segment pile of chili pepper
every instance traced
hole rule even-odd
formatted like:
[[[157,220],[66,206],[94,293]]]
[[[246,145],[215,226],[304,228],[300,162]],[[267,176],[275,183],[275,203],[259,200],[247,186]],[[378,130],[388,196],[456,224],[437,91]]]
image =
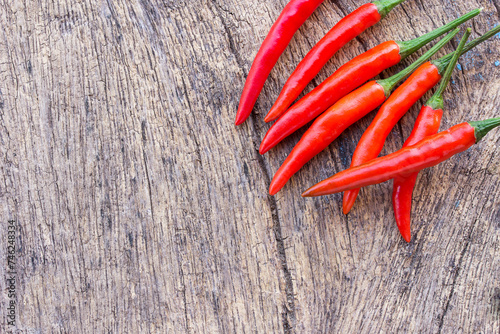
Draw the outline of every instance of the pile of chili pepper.
[[[329,145],[348,127],[381,105],[376,116],[361,138],[354,153],[350,168],[315,185],[303,193],[304,197],[325,195],[344,191],[343,210],[346,215],[350,211],[361,187],[393,179],[393,206],[397,225],[405,241],[411,241],[410,223],[412,194],[418,173],[421,169],[433,166],[466,149],[479,140],[490,130],[500,125],[500,118],[460,124],[438,134],[444,106],[442,94],[447,86],[459,57],[479,44],[500,32],[499,25],[482,36],[466,44],[471,29],[466,31],[459,45],[455,51],[437,60],[427,61],[459,32],[459,26],[479,14],[481,9],[474,10],[425,35],[406,42],[387,41],[356,57],[342,66],[318,86],[294,104],[293,102],[327,62],[342,46],[382,19],[396,6],[406,0],[381,0],[363,5],[339,21],[310,51],[298,65],[286,82],[276,101],[265,118],[265,122],[276,121],[263,138],[259,151],[263,155],[285,138],[312,120],[315,120],[288,156],[271,181],[269,193],[275,195],[300,168]],[[235,124],[242,124],[249,115],[269,74],[296,31],[323,1],[301,0],[291,0],[272,27],[258,52],[252,65],[244,87],[237,114]],[[441,83],[435,94],[422,108],[411,134],[400,150],[381,158],[377,158],[389,133],[401,118],[424,94],[435,86],[441,79]],[[404,59],[438,37],[452,31],[438,42],[415,62],[399,73],[387,79],[366,82]],[[409,74],[409,78],[391,94],[392,90]]]

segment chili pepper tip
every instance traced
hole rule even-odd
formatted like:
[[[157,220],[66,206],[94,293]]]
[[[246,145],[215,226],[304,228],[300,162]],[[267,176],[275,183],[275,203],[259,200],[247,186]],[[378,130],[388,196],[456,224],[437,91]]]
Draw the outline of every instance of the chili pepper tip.
[[[406,242],[410,243],[411,239],[411,235],[410,231],[400,231],[401,235]]]
[[[313,185],[313,186],[309,188],[300,195],[303,197],[316,197],[324,195],[323,190],[324,184],[318,183],[320,184]]]
[[[259,154],[263,155],[264,154],[268,151],[269,151],[269,150],[272,146],[268,144],[263,140],[261,143],[260,147],[259,148]]]
[[[360,189],[359,188],[357,189],[353,189],[349,191],[344,192],[343,201],[343,212],[346,216],[348,214],[354,205]]]
[[[323,195],[321,193],[321,191],[320,186],[317,184],[312,186],[306,190],[300,195],[303,197],[315,197]]]
[[[308,189],[301,194],[302,197],[313,197],[314,195],[312,193],[311,188]]]
[[[269,193],[272,197],[273,196],[281,189],[281,187],[278,189],[277,190],[275,186],[272,182],[269,189]]]
[[[237,126],[243,123],[246,119],[245,117],[237,117],[235,121],[235,126]]]

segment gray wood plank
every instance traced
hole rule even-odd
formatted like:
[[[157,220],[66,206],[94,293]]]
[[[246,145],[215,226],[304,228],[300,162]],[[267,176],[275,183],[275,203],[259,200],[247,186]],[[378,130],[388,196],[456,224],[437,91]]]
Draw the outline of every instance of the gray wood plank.
[[[341,195],[302,200],[299,193],[310,185],[348,166],[355,144],[374,115],[367,116],[303,168],[275,198],[266,194],[271,177],[304,131],[295,134],[262,157],[256,150],[269,126],[263,119],[290,73],[309,50],[340,18],[362,4],[358,1],[325,1],[297,33],[269,77],[250,119],[238,128],[233,122],[243,84],[257,50],[287,0],[269,2],[224,0],[166,1],[153,0],[111,1],[13,1],[0,2],[0,21],[4,29],[0,39],[0,259],[0,276],[7,277],[8,219],[16,220],[17,329],[27,332],[197,333],[428,332],[496,332],[500,326],[499,246],[500,242],[498,130],[477,145],[440,166],[421,172],[414,195],[413,241],[407,245],[399,235],[392,214],[389,183],[363,189],[351,215],[341,215]],[[498,23],[500,2],[471,0],[452,2],[408,0],[376,25],[340,50],[305,91],[312,89],[346,61],[385,40],[414,38],[478,6],[485,10],[472,24],[474,38]],[[460,59],[462,71],[456,71],[446,94],[446,111],[442,128],[467,120],[498,116],[500,75],[495,61],[500,61],[499,38],[495,38]],[[417,103],[389,137],[383,154],[397,150],[410,132],[422,102]],[[8,329],[5,311],[10,299],[5,292],[0,296],[0,327]],[[414,57],[382,73],[384,78],[404,68]],[[439,54],[451,51],[457,45],[458,37]],[[7,291],[5,278],[0,288]]]

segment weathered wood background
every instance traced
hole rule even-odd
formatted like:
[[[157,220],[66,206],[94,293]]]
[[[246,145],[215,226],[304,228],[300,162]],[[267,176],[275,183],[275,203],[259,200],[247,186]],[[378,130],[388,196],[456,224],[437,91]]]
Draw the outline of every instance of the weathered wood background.
[[[351,215],[341,215],[341,195],[310,199],[300,198],[300,192],[309,186],[348,166],[355,145],[374,114],[347,130],[331,147],[305,166],[275,198],[267,195],[270,179],[303,131],[261,157],[256,150],[269,125],[262,121],[289,74],[308,51],[339,19],[366,1],[326,0],[296,35],[269,78],[250,119],[238,128],[233,123],[241,91],[252,61],[265,35],[287,1],[185,0],[1,0],[0,5],[0,214],[1,333],[14,328],[7,326],[7,220],[16,220],[17,328],[24,333],[79,332],[112,333],[393,333],[397,332],[462,333],[498,333],[500,329],[500,131],[494,131],[474,148],[420,174],[414,197],[413,241],[407,245],[400,236],[393,220],[390,182],[364,189]],[[419,36],[479,6],[485,11],[470,24],[475,38],[500,22],[499,0],[428,1],[409,0],[393,10],[388,17],[342,49],[307,89],[312,89],[348,59],[388,39],[405,40]],[[446,94],[446,111],[442,128],[467,120],[482,119],[500,115],[500,42],[498,36],[463,57]],[[398,149],[410,132],[421,102],[404,117],[387,142],[384,154]],[[411,59],[383,73],[385,78],[407,66]],[[459,35],[441,54],[457,47]]]

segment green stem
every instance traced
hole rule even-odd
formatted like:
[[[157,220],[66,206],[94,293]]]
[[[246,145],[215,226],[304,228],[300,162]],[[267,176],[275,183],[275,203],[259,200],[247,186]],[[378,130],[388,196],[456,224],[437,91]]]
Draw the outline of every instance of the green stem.
[[[394,7],[403,2],[407,0],[380,0],[378,1],[374,1],[373,4],[377,6],[378,11],[381,16],[381,18],[384,18]]]
[[[456,50],[453,54],[453,56],[448,66],[447,66],[445,74],[443,76],[439,87],[433,96],[427,101],[426,106],[428,106],[435,110],[443,109],[444,105],[443,97],[443,93],[447,86],[450,80],[453,71],[457,63],[461,53],[471,33],[471,28],[468,28],[464,34],[460,43]]]
[[[399,42],[401,59],[405,58],[432,40],[457,27],[463,23],[478,15],[482,11],[482,7],[481,9],[476,9],[453,21],[422,36],[412,40],[408,41]]]
[[[490,38],[500,32],[500,24],[480,37],[474,40],[467,44],[466,44],[464,48],[460,54],[460,56],[466,53],[475,47],[479,44]],[[433,64],[438,67],[440,74],[446,68],[449,63],[455,52],[453,52],[437,60],[433,61]]]
[[[476,143],[482,139],[488,132],[496,127],[500,126],[500,117],[498,118],[494,118],[481,121],[468,122],[469,124],[470,125],[474,128],[475,132]]]
[[[384,88],[385,95],[388,96],[392,90],[398,83],[400,81],[419,67],[424,63],[432,56],[436,53],[449,41],[461,30],[458,27],[437,43],[416,61],[406,68],[400,72],[386,79],[376,81]]]

